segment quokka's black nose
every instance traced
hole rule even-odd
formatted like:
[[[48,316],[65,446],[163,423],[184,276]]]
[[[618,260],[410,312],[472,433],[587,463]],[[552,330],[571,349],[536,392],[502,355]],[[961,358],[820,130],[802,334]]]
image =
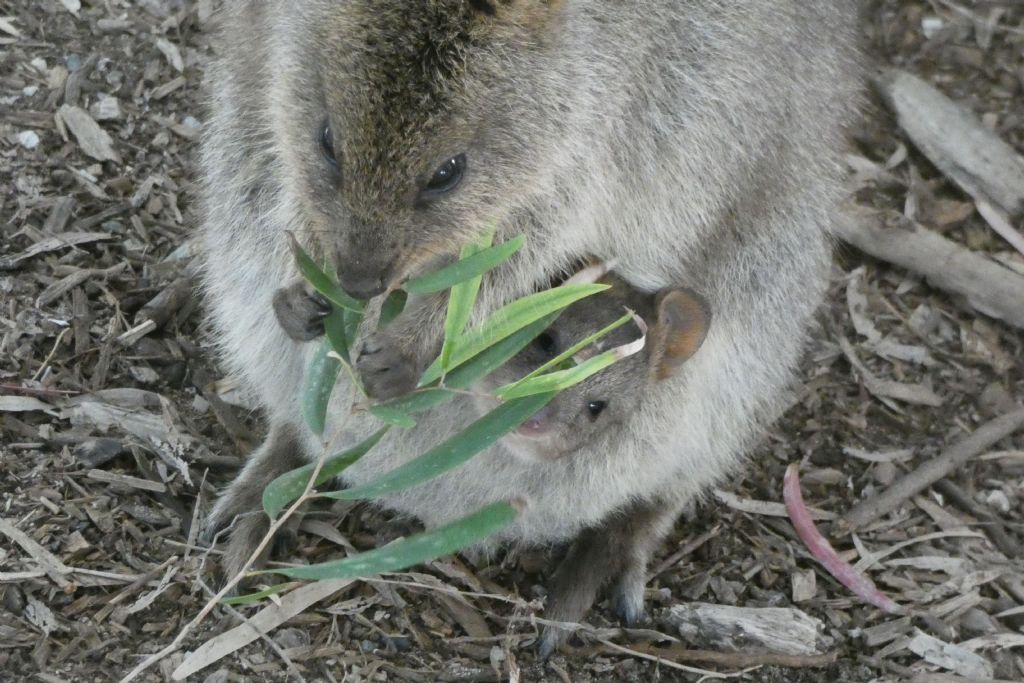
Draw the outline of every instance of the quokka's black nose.
[[[359,299],[369,299],[384,293],[391,282],[393,267],[389,265],[384,267],[364,259],[347,259],[342,257],[337,259],[337,273],[338,281],[342,288],[351,295]]]
[[[358,299],[369,299],[379,295],[385,292],[387,287],[384,278],[380,276],[347,276],[339,272],[339,283],[346,292]]]

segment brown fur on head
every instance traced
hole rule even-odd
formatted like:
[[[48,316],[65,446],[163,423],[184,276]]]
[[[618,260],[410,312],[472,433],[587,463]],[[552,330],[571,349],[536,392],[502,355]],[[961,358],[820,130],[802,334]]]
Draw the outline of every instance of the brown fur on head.
[[[619,361],[582,382],[561,392],[546,406],[505,440],[514,451],[532,458],[554,459],[575,451],[612,427],[623,425],[638,407],[648,386],[669,377],[700,348],[711,323],[711,312],[704,298],[690,290],[676,289],[653,294],[644,294],[618,278],[610,277],[605,280],[612,288],[573,304],[534,342],[488,378],[487,385],[493,387],[516,381],[566,349],[618,319],[629,309],[646,321],[648,329],[645,347],[640,352]],[[609,334],[585,351],[588,356],[629,343],[642,334],[635,324],[627,324]]]
[[[564,109],[571,93],[559,85],[550,64],[560,58],[556,49],[561,2],[541,0],[431,0],[382,2],[378,0],[311,0],[296,5],[296,19],[309,26],[309,43],[295,47],[295,62],[283,77],[289,98],[277,107],[278,124],[286,138],[282,154],[297,185],[291,188],[301,205],[307,225],[327,253],[336,256],[340,280],[357,294],[374,295],[425,263],[425,255],[449,255],[490,224],[511,211],[556,169],[545,150],[555,149],[563,116],[537,116],[542,109]],[[437,184],[437,172],[453,158],[462,163],[461,180],[450,191]]]

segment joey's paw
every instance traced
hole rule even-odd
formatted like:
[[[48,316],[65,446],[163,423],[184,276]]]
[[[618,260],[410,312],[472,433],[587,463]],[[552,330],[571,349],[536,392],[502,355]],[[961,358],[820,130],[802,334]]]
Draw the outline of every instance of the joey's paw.
[[[386,400],[407,394],[415,388],[418,374],[411,359],[404,354],[396,343],[385,333],[378,332],[369,336],[365,341],[356,360],[356,366],[364,386],[370,397],[380,400]]]
[[[331,304],[320,294],[314,290],[305,281],[297,281],[292,284],[276,291],[272,299],[273,308],[278,322],[287,335],[297,341],[309,341],[324,335],[324,319],[331,311]]]

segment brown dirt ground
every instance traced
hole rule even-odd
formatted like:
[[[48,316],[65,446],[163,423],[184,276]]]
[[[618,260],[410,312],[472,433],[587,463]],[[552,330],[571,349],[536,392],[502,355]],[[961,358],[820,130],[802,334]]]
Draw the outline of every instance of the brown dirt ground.
[[[183,274],[189,227],[195,223],[192,196],[203,64],[210,51],[205,32],[210,0],[88,0],[75,15],[76,0],[1,0],[0,5],[0,232],[0,515],[75,572],[44,574],[26,549],[0,534],[0,681],[113,681],[169,641],[205,602],[206,552],[188,545],[193,522],[259,436],[255,416],[221,400],[196,301],[186,296],[151,333],[121,341],[141,307]],[[931,611],[901,622],[859,602],[810,559],[785,520],[734,509],[711,498],[690,520],[682,520],[659,557],[683,556],[655,576],[649,585],[650,631],[604,633],[611,641],[638,648],[658,640],[652,632],[675,633],[665,620],[670,604],[698,601],[755,607],[792,605],[791,577],[816,578],[814,593],[798,607],[824,622],[838,660],[824,669],[754,668],[741,676],[750,681],[899,680],[936,670],[907,648],[915,628],[953,644],[993,634],[1021,635],[1024,615],[994,616],[1024,603],[1024,569],[1006,556],[1024,545],[1024,435],[1016,435],[954,473],[946,487],[929,489],[859,535],[864,553],[914,541],[871,568],[873,578],[896,598]],[[1024,397],[1024,351],[1020,331],[974,312],[913,275],[840,248],[832,290],[793,405],[728,490],[745,500],[779,501],[784,465],[802,460],[805,498],[816,507],[840,513]],[[190,678],[197,681],[276,681],[288,678],[282,652],[307,681],[696,681],[700,676],[591,644],[539,665],[532,654],[534,599],[542,595],[546,564],[528,552],[488,567],[436,562],[416,574],[394,575],[393,583],[359,582],[271,633],[277,651],[259,640]],[[875,0],[864,28],[877,61],[911,69],[975,111],[1008,142],[1024,150],[1024,9],[1014,2]],[[1015,258],[973,210],[973,205],[907,143],[879,104],[854,131],[852,153],[889,169],[851,180],[859,202],[898,212],[913,211],[921,223],[975,250]],[[361,548],[372,545],[379,515],[356,509],[343,519],[306,517],[301,553],[306,560],[328,556],[343,538]],[[845,336],[870,370],[881,378],[929,386],[943,401],[936,407],[881,399],[869,394],[838,345]],[[99,161],[54,122],[61,105],[80,106],[101,122],[120,160]],[[887,339],[911,346],[922,363],[881,358],[858,333],[847,302],[865,298],[865,315]],[[1022,649],[980,647],[999,679],[1024,680]],[[218,609],[185,644],[188,651],[236,623],[235,616]],[[89,233],[77,247],[60,244],[12,263],[3,259],[70,233]],[[517,603],[476,596],[461,604],[435,590],[443,584],[468,592],[518,596]],[[144,675],[143,680],[166,680],[183,655],[175,653]],[[869,643],[861,629],[892,623],[892,639]],[[606,605],[599,606],[590,623],[613,628]],[[835,540],[851,559],[858,555],[849,537]],[[874,463],[846,449],[874,454]],[[989,540],[1002,534],[1002,551]]]

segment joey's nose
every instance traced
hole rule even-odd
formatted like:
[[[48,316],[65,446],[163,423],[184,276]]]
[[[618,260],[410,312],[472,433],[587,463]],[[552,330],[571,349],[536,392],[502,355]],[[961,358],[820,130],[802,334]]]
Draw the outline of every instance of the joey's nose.
[[[551,428],[552,414],[549,407],[544,407],[520,425],[516,431],[520,435],[532,438],[540,437],[549,432]]]

